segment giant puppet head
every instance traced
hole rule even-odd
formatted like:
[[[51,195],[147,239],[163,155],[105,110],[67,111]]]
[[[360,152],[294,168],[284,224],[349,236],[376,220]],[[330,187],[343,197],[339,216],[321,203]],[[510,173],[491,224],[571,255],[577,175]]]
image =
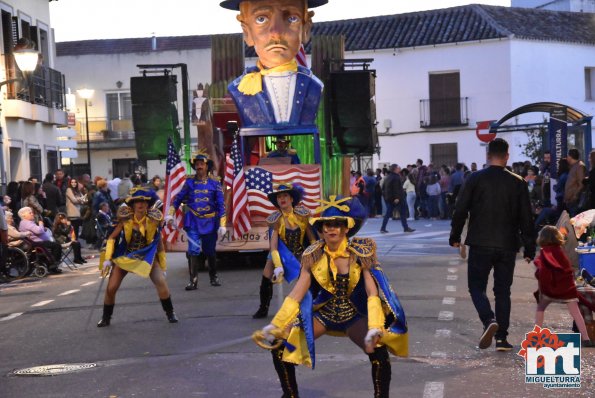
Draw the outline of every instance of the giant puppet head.
[[[241,11],[237,18],[241,24],[245,41],[248,46],[253,46],[259,58],[260,63],[266,68],[272,68],[292,61],[296,56],[302,43],[308,42],[312,25],[312,17],[315,13],[307,9],[326,4],[328,0],[227,0],[220,3],[223,8]]]

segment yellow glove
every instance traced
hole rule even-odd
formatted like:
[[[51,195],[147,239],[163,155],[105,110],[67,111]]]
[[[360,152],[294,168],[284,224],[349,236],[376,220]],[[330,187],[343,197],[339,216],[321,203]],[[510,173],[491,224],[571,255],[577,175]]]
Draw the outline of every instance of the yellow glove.
[[[283,266],[278,250],[272,250],[271,253],[271,257],[275,268],[278,268]]]
[[[295,319],[299,312],[299,302],[292,298],[288,296],[284,300],[283,304],[271,322],[271,324],[284,331]]]
[[[377,296],[371,296],[367,298],[368,321],[368,329],[377,329],[384,330],[385,318],[380,298]]]

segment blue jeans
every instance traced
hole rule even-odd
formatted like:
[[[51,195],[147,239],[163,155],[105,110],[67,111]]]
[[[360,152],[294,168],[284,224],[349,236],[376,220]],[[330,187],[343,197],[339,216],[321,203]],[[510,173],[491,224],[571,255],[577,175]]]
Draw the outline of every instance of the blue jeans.
[[[499,328],[496,334],[496,339],[505,339],[508,334],[511,307],[510,290],[512,284],[516,257],[516,251],[495,248],[471,246],[469,251],[468,266],[468,288],[474,305],[482,322],[486,326],[494,317],[498,324]],[[494,285],[493,290],[495,298],[495,316],[486,294],[489,275],[492,268],[494,269]]]
[[[381,228],[381,231],[385,230],[389,219],[392,217],[393,211],[395,208],[399,209],[400,215],[400,220],[404,230],[408,229],[407,219],[406,214],[407,216],[407,206],[405,200],[400,200],[397,206],[392,202],[390,202],[385,199],[384,198],[384,202],[386,206],[386,212],[385,212]]]

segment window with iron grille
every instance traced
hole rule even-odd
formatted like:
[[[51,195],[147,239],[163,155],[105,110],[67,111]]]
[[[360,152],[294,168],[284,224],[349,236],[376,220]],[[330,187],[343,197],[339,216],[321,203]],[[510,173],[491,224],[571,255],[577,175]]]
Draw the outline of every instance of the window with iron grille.
[[[460,97],[460,76],[459,72],[433,72],[429,74],[429,99],[424,99],[420,100],[420,127],[443,127],[468,125],[468,111],[467,107],[468,97]]]
[[[42,174],[41,153],[41,149],[29,149],[29,155],[30,177],[35,177],[38,181],[42,181]]]
[[[430,148],[431,162],[434,166],[434,169],[438,169],[441,165],[454,166],[458,161],[458,154],[457,143],[444,143],[440,144],[430,144]]]
[[[58,151],[54,150],[48,150],[46,154],[47,166],[48,173],[52,173],[59,169],[58,156]]]

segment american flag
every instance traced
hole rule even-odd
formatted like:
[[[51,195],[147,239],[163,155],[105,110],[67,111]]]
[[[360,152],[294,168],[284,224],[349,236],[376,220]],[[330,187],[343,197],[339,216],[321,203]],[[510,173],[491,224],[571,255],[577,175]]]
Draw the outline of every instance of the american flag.
[[[239,149],[238,138],[238,134],[236,134],[232,144],[230,156],[227,158],[224,182],[229,187],[231,187],[232,193],[231,209],[230,211],[233,227],[233,237],[237,239],[247,232],[251,229],[251,224],[250,220],[251,214],[248,204],[248,196],[246,188],[242,157]]]
[[[168,137],[168,145],[166,167],[166,177],[164,191],[164,214],[168,214],[173,198],[179,193],[182,188],[185,181],[186,170],[176,150],[172,140]],[[181,209],[177,209],[175,213],[173,226],[167,225],[162,229],[164,238],[168,242],[172,242],[176,240],[178,235],[176,228],[183,228],[183,214]]]
[[[301,44],[300,48],[297,54],[296,53],[296,58],[299,65],[307,68],[308,67],[305,49],[303,44]]]
[[[319,205],[316,199],[320,199],[320,167],[317,165],[293,165],[289,168],[285,165],[282,166],[276,166],[254,167],[246,170],[246,184],[248,188],[248,198],[251,214],[255,216],[258,215],[266,217],[276,210],[277,210],[268,199],[267,195],[273,191],[273,185],[285,182],[293,184],[297,183],[304,188],[304,197],[301,203],[313,212]]]

